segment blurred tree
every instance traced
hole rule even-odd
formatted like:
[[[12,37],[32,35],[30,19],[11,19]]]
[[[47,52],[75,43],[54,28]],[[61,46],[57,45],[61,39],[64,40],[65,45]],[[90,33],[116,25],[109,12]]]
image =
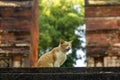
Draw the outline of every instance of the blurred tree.
[[[78,28],[79,26],[84,24],[84,0],[39,0],[39,21],[40,31],[39,51],[40,55],[44,53],[49,50],[50,50],[54,47],[58,46],[59,44],[59,40],[62,39],[69,41],[69,40],[73,40],[72,49],[72,53],[68,55],[68,58],[64,65],[61,67],[73,67],[73,66],[78,58],[76,55],[76,52],[77,50],[82,48],[81,43],[83,42],[78,39],[82,36],[75,34],[75,31],[77,31],[79,32]]]

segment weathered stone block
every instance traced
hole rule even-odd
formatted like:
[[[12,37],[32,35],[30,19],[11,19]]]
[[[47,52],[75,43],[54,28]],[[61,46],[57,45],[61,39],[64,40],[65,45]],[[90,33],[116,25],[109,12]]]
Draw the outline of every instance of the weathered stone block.
[[[109,17],[104,17],[98,18],[100,17],[96,17],[94,18],[86,18],[86,24],[87,30],[103,30],[107,29],[105,30],[119,29],[119,25],[118,25],[120,21],[120,18],[116,17],[111,17],[113,18]]]
[[[31,13],[33,12],[30,10],[31,8],[22,7],[24,8],[18,7],[13,8],[11,7],[0,7],[0,17],[4,18],[7,17],[5,18],[13,17],[20,18],[31,17],[33,15]]]
[[[120,5],[116,5],[112,6],[113,5],[107,6],[103,5],[101,6],[98,5],[94,6],[89,6],[85,8],[85,13],[86,11],[85,16],[88,17],[107,17],[120,16]]]
[[[97,33],[93,32],[95,33],[87,33],[86,40],[87,38],[87,45],[93,45],[98,46],[111,45],[115,43],[119,43],[119,37],[118,33],[114,32],[108,33],[100,32],[102,33]]]

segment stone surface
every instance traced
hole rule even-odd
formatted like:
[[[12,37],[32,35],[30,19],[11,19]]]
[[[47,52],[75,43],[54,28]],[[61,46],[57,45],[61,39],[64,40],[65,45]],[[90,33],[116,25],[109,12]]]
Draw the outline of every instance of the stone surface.
[[[120,80],[120,68],[118,67],[104,68],[100,67],[102,68],[98,67],[100,68],[0,68],[0,80]]]
[[[73,67],[69,68],[70,67],[66,68],[29,68],[25,67],[27,68],[0,68],[0,73],[120,73],[119,70],[120,72],[120,67],[98,67],[94,68],[88,67],[79,67],[71,68]]]
[[[13,64],[14,62],[12,58],[17,55],[21,55],[22,57],[20,61],[18,63],[22,65],[20,67],[26,67],[35,66],[38,60],[38,41],[39,37],[38,20],[38,0],[0,0],[0,44],[4,45],[6,46],[0,46],[1,50],[0,52],[2,56],[4,61],[4,62],[5,63],[1,62],[0,65],[4,65],[6,63],[9,65],[7,66],[2,66],[5,67],[13,67]],[[30,45],[26,48],[26,44],[28,44]],[[9,46],[5,45],[7,44],[12,44]],[[5,58],[4,56],[3,58],[3,54],[5,54]],[[25,50],[25,49],[27,50],[26,52]],[[8,58],[9,55],[9,60]],[[23,52],[24,50],[25,52]],[[8,61],[5,61],[6,60]],[[23,65],[24,63],[24,66]]]
[[[85,13],[86,17],[107,17],[120,16],[120,5],[108,5],[110,6],[103,5],[101,6],[98,5],[94,6],[86,6],[85,12],[87,13]]]
[[[93,18],[86,18],[86,22],[87,30],[108,30],[115,29],[119,29],[120,17],[97,17]]]
[[[106,64],[108,64],[107,66],[111,67],[114,66],[119,67],[119,62],[116,62],[119,60],[120,56],[120,52],[119,47],[115,47],[114,44],[119,44],[120,40],[120,16],[120,5],[115,2],[112,0],[94,0],[85,0],[85,15],[86,31],[86,43],[87,61],[88,67],[94,66],[95,67],[101,66],[106,67]],[[112,60],[110,62],[107,58],[107,61],[103,59],[106,57],[111,57],[111,58]],[[116,57],[119,59],[116,59],[112,58],[112,57]],[[114,1],[118,1],[119,0],[114,0]],[[97,3],[100,2],[100,4]],[[89,59],[92,58],[91,60]],[[92,1],[92,3],[90,2]],[[102,2],[104,3],[101,3]],[[89,66],[90,65],[92,66]]]

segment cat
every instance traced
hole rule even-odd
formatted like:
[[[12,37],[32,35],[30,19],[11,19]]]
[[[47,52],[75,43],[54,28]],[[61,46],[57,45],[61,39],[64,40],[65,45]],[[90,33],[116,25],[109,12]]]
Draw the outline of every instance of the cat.
[[[39,59],[37,65],[37,67],[59,67],[65,62],[67,58],[67,54],[66,53],[71,49],[72,41],[65,41],[61,39],[59,43],[59,46],[54,48],[50,51],[42,55]]]

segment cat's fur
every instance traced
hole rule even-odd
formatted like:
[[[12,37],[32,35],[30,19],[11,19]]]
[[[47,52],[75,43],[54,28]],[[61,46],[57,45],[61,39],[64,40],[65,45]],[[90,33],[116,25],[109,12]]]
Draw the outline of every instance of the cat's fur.
[[[44,54],[39,58],[38,62],[37,67],[59,67],[65,62],[67,58],[67,53],[66,55],[67,51],[69,51],[71,49],[71,45],[72,41],[66,42],[68,41],[60,40],[59,46],[54,48],[50,51]]]

